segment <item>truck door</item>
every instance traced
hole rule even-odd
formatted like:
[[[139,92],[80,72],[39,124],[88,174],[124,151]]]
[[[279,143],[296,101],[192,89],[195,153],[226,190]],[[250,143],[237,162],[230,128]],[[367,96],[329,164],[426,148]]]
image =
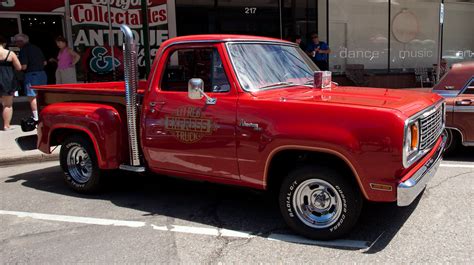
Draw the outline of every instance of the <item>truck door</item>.
[[[239,179],[236,157],[236,141],[235,137],[236,121],[237,93],[231,88],[227,66],[223,64],[221,58],[222,51],[218,44],[204,45],[200,44],[191,46],[173,46],[165,51],[161,60],[165,65],[161,64],[158,84],[148,95],[144,103],[144,126],[142,132],[142,141],[145,156],[151,169],[156,172],[186,175],[192,177],[214,177]],[[199,100],[188,99],[188,81],[193,78],[201,78],[204,82],[204,90],[209,96],[217,99],[216,105],[207,105],[205,99]]]
[[[457,128],[462,132],[464,144],[470,145],[474,145],[474,77],[467,85],[463,90],[459,96],[455,98],[454,102],[454,106],[453,121],[454,125],[453,127]]]

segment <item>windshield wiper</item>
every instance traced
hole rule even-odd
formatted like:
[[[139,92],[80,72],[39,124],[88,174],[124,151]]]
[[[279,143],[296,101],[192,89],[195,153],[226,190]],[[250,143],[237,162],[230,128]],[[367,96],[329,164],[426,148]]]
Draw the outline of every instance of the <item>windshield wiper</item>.
[[[294,85],[294,83],[292,82],[277,82],[279,83],[275,83],[268,85],[263,86],[258,89],[265,89],[277,87],[282,86],[287,86]]]

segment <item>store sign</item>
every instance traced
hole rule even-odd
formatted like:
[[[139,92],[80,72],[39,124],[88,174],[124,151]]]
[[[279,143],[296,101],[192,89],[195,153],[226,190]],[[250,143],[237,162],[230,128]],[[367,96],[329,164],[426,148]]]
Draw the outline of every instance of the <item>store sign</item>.
[[[90,0],[86,1],[82,0],[70,0],[70,7],[71,21],[73,32],[73,45],[83,53],[83,67],[86,71],[86,80],[93,81],[104,79],[114,79],[123,75],[122,54],[123,34],[118,27],[123,24],[127,24],[132,30],[135,40],[139,43],[138,60],[138,67],[145,67],[145,55],[143,39],[144,33],[142,29],[144,22],[141,11],[141,0],[110,0],[109,4],[107,0]],[[153,58],[162,42],[168,39],[167,16],[166,1],[154,1],[148,0],[147,12],[149,28],[149,41],[151,49],[150,53]],[[113,40],[113,48],[109,47],[109,39]],[[53,11],[62,12],[64,9],[59,8]]]
[[[118,27],[122,24],[126,24],[133,28],[141,28],[143,24],[141,13],[141,9],[135,9],[125,10],[117,8],[111,8],[110,15],[106,6],[97,5],[91,4],[80,4],[71,6],[72,22],[73,26],[88,24],[99,25],[108,27],[111,21],[113,27]],[[154,6],[147,9],[148,15],[148,22],[150,27],[167,24],[166,5],[164,5]]]

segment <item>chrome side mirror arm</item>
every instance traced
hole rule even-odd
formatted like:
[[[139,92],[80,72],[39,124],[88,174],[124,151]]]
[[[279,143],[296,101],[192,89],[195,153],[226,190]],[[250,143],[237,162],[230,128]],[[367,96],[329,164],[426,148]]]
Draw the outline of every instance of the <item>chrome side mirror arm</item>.
[[[215,105],[217,101],[217,99],[216,98],[212,98],[205,93],[203,89],[204,85],[204,83],[202,79],[198,78],[192,78],[188,83],[188,97],[191,99],[202,99],[204,96],[206,99],[206,104],[209,105]]]

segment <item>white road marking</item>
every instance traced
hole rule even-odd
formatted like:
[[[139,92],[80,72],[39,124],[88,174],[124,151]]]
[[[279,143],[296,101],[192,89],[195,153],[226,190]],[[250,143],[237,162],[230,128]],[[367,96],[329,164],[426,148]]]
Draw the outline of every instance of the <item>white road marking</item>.
[[[217,228],[213,228],[197,227],[184,226],[172,225],[172,228],[169,230],[172,232],[183,233],[192,234],[205,235],[214,236],[218,236],[219,234],[219,232]]]
[[[136,228],[150,226],[155,230],[160,231],[191,234],[219,237],[220,236],[224,237],[241,238],[248,239],[256,237],[258,236],[249,232],[240,231],[218,228],[198,227],[174,225],[166,226],[160,226],[139,221],[129,221],[108,219],[85,217],[36,213],[0,210],[0,215],[10,215],[23,218],[28,217],[34,219],[41,220],[88,224],[96,225],[117,226],[122,226]],[[370,246],[370,242],[366,241],[348,240],[319,241],[307,239],[300,236],[285,234],[272,233],[267,237],[261,237],[267,240],[289,242],[294,243],[314,245],[330,247],[339,247],[359,249],[365,249]]]
[[[127,221],[108,219],[97,218],[83,217],[49,214],[35,213],[12,211],[8,211],[0,210],[0,215],[13,215],[19,217],[27,217],[40,220],[58,221],[63,222],[75,223],[90,224],[99,225],[118,226],[122,226],[135,228],[139,227],[143,227],[147,224],[145,222],[133,221]]]
[[[441,165],[440,163],[440,167],[453,168],[474,168],[474,165],[466,164],[446,164],[442,163]]]
[[[250,238],[256,237],[249,232],[238,231],[226,229],[216,228],[194,227],[188,226],[170,225],[170,228],[166,226],[157,226],[152,224],[153,229],[161,231],[167,231],[181,233],[196,234],[214,236],[230,237],[245,238]]]
[[[255,235],[253,235],[249,232],[239,231],[224,229],[219,229],[220,235],[224,237],[231,237],[246,238],[248,238],[246,239],[255,237]]]

